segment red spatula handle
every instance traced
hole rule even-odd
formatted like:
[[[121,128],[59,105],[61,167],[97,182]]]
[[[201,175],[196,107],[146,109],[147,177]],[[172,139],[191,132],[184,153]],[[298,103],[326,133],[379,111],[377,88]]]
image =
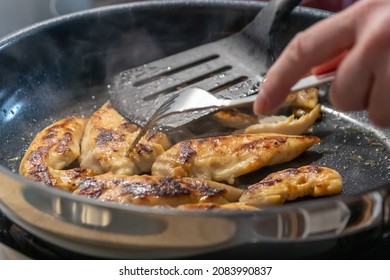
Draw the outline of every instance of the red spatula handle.
[[[318,76],[319,75],[320,75],[331,72],[336,70],[341,62],[347,54],[348,52],[349,51],[345,51],[343,52],[334,58],[324,63],[312,68],[311,71],[311,73]]]

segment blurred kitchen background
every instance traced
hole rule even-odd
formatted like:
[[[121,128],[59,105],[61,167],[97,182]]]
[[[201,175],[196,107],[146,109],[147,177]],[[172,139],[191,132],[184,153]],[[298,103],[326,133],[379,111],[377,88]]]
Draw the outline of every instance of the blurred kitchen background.
[[[37,22],[54,17],[78,11],[101,6],[131,2],[148,1],[146,0],[131,1],[121,0],[0,0],[0,37],[4,36],[17,30]],[[331,11],[337,11],[351,4],[355,0],[303,0],[304,5]]]
[[[95,7],[106,5],[129,2],[134,2],[136,1],[102,0],[0,0],[0,36],[6,35],[26,26],[54,17]]]

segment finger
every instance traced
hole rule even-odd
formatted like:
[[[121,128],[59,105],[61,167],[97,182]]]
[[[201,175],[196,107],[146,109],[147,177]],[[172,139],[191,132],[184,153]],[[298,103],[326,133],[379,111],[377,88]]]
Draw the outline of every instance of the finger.
[[[266,79],[261,88],[254,105],[255,113],[262,114],[267,114],[282,102],[290,91],[290,89],[295,83],[298,80],[308,72],[310,68],[329,60],[351,46],[355,40],[355,24],[354,11],[349,11],[345,11],[319,22],[308,29],[298,34],[294,38],[288,45],[274,64],[269,70]]]
[[[368,105],[368,114],[370,119],[377,125],[383,127],[390,127],[390,112],[389,108],[390,100],[390,60],[388,63],[384,65],[383,69],[378,69],[373,84],[372,89],[369,96]]]
[[[389,90],[390,86],[390,18],[387,10],[383,8],[379,7],[373,17],[366,20],[359,35],[359,39],[355,45],[347,58],[343,60],[343,64],[339,68],[337,72],[337,78],[333,85],[330,92],[330,97],[332,102],[337,107],[344,110],[360,110],[368,108],[369,116],[373,122],[381,126],[389,126],[390,113],[388,109],[390,94]]]
[[[344,59],[348,53],[348,51],[344,51],[339,55],[331,59],[331,60],[319,65],[312,68],[311,69],[311,73],[315,75],[319,75],[328,73],[337,69],[340,64]]]
[[[337,70],[336,77],[332,83],[329,92],[329,98],[332,104],[337,108],[344,111],[362,110],[367,108],[368,94],[371,90],[373,78],[373,74],[368,66],[364,66],[365,62],[364,53],[362,48],[354,48],[343,61]]]

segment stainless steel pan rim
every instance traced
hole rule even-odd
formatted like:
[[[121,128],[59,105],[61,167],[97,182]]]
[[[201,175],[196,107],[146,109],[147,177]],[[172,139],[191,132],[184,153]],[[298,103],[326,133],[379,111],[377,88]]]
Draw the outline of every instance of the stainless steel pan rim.
[[[13,187],[22,191],[1,198],[0,209],[12,220],[26,230],[42,239],[72,251],[96,257],[111,258],[166,258],[187,257],[250,243],[262,243],[282,245],[294,242],[307,242],[326,240],[366,231],[382,225],[386,220],[385,213],[390,207],[390,202],[387,198],[389,185],[358,195],[345,198],[326,198],[313,201],[305,201],[258,211],[212,211],[208,212],[190,211],[178,211],[174,209],[155,208],[147,206],[129,205],[121,205],[75,196],[60,190],[46,187],[3,170],[5,175],[18,181],[22,185]],[[18,203],[17,208],[12,202]],[[355,212],[362,213],[356,216]],[[38,200],[34,200],[35,194]]]
[[[263,242],[278,244],[293,242],[307,242],[330,239],[380,227],[388,222],[388,211],[390,204],[388,197],[389,185],[367,188],[356,194],[296,202],[260,211],[208,211],[204,212],[134,205],[121,205],[80,197],[35,183],[12,172],[7,168],[0,166],[0,176],[2,180],[0,187],[0,209],[11,219],[25,229],[49,242],[84,254],[101,257],[120,258],[163,258],[191,256],[205,252],[210,252],[249,243],[258,244]],[[215,8],[228,6],[233,9],[244,7],[257,10],[264,4],[256,1],[148,1],[94,9],[60,17],[31,26],[4,38],[0,42],[0,53],[14,44],[54,26],[59,26],[64,23],[96,16],[104,17],[110,13],[124,11],[130,12],[168,5],[173,8],[182,5],[190,7],[211,6]],[[313,13],[320,17],[326,17],[329,13],[299,7],[297,13]],[[374,133],[385,142],[388,148],[390,133],[373,129]],[[368,121],[358,113],[350,115],[353,120],[358,119],[359,125]],[[327,112],[332,117],[333,112]]]

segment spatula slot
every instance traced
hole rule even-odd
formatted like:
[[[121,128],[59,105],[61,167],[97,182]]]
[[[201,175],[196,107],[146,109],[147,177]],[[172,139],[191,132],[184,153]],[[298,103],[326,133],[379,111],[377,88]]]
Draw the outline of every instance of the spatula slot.
[[[232,69],[232,66],[224,66],[222,67],[214,70],[186,81],[180,83],[173,86],[153,93],[148,95],[143,98],[144,101],[150,101],[159,97],[160,96],[165,95],[195,84],[206,79],[211,78],[215,76],[230,70]]]
[[[220,92],[231,87],[240,83],[243,82],[247,81],[249,78],[246,76],[241,76],[237,78],[226,83],[224,83],[218,86],[208,90],[209,92],[214,93]]]
[[[220,57],[218,54],[214,54],[203,58],[183,65],[178,67],[172,68],[167,67],[168,70],[161,73],[159,73],[150,77],[142,79],[133,83],[133,86],[138,87],[142,86],[147,84],[161,79],[167,76],[169,76],[174,75],[174,74],[197,66],[211,61],[219,58]]]

